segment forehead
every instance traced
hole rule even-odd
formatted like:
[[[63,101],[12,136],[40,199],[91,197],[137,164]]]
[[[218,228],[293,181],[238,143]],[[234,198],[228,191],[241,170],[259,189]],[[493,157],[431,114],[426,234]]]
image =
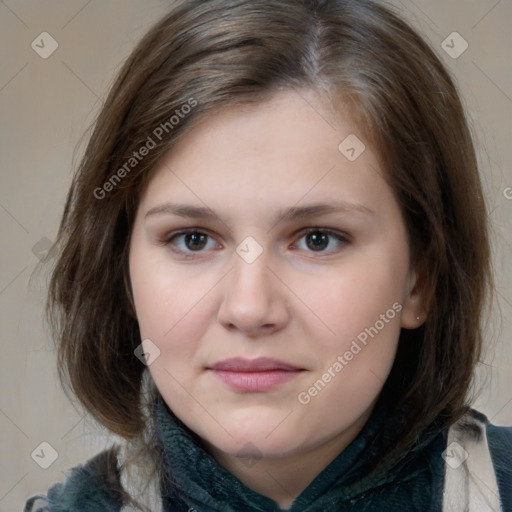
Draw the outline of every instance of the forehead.
[[[183,136],[157,167],[142,199],[146,211],[165,201],[176,203],[184,201],[215,210],[232,209],[232,214],[244,212],[263,215],[262,207],[270,214],[269,208],[277,209],[293,205],[327,202],[355,203],[372,209],[393,199],[375,151],[366,143],[365,138],[356,125],[339,114],[335,116],[318,98],[288,91],[276,95],[268,101],[254,105],[233,107],[213,113]]]

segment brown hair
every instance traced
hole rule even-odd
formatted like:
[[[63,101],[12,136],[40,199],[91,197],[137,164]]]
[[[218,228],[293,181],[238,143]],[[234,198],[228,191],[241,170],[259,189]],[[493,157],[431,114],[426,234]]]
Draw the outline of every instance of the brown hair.
[[[281,89],[313,90],[336,105],[347,106],[368,143],[378,150],[386,171],[386,177],[402,209],[410,240],[412,262],[420,270],[429,313],[425,324],[417,330],[402,331],[396,361],[382,396],[391,397],[388,406],[391,412],[405,407],[406,415],[392,448],[398,452],[439,416],[447,425],[460,417],[467,408],[472,372],[481,355],[481,315],[491,280],[486,212],[472,140],[458,93],[445,67],[423,39],[389,8],[370,0],[183,0],[147,33],[123,66],[102,109],[68,195],[56,245],[58,256],[50,282],[47,312],[58,343],[58,369],[63,386],[70,389],[90,413],[107,428],[129,440],[139,435],[145,425],[140,410],[141,375],[145,367],[133,354],[141,340],[131,298],[128,270],[129,242],[139,197],[158,161],[197,122],[221,107],[260,102]]]

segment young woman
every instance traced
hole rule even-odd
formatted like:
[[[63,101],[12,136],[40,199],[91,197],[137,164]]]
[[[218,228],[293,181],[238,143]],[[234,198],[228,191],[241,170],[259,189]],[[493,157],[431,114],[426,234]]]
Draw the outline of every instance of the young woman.
[[[67,479],[28,501],[24,511],[291,511],[512,511],[511,428],[496,427],[470,407],[469,384],[482,347],[481,315],[491,287],[486,213],[473,144],[458,94],[446,69],[421,37],[388,8],[370,0],[183,0],[145,36],[124,65],[103,108],[70,190],[56,246],[57,255],[49,292],[48,310],[59,345],[60,379],[98,421],[125,440],[71,471]]]

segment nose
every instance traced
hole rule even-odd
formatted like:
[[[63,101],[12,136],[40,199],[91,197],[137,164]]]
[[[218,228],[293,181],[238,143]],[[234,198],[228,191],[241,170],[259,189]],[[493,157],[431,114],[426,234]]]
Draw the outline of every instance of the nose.
[[[277,277],[278,273],[275,268],[271,269],[264,252],[252,263],[247,262],[237,254],[234,254],[234,267],[223,282],[223,299],[218,311],[218,322],[229,330],[237,330],[250,337],[257,337],[270,334],[283,328],[287,323],[289,316],[286,289],[281,280]]]

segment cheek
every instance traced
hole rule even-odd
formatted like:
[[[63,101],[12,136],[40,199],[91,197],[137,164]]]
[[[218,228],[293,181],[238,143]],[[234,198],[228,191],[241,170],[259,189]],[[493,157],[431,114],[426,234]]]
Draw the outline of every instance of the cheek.
[[[381,339],[390,337],[391,341],[397,338],[400,330],[400,313],[405,283],[405,271],[390,257],[373,258],[368,261],[363,255],[330,275],[329,279],[311,280],[303,284],[306,303],[317,316],[315,325],[317,333],[323,333],[320,337],[323,350],[342,350],[361,334],[362,339],[366,331],[377,325]]]
[[[345,272],[339,272],[336,278],[330,280],[328,290],[317,289],[308,295],[314,303],[323,323],[316,321],[317,328],[311,332],[314,343],[309,347],[317,355],[319,364],[311,378],[301,389],[299,403],[306,404],[309,411],[315,411],[303,420],[313,429],[316,418],[328,418],[332,425],[331,435],[339,427],[363,412],[378,395],[388,375],[394,361],[401,328],[402,297],[401,293],[404,277],[401,272],[395,272],[389,262],[382,261],[371,264],[354,265]]]
[[[148,338],[155,342],[162,351],[172,345],[173,349],[179,350],[183,347],[191,348],[193,344],[189,341],[197,338],[199,329],[204,326],[205,319],[211,317],[211,312],[208,307],[208,292],[215,284],[214,280],[209,278],[208,273],[193,275],[171,266],[165,259],[165,252],[160,249],[160,254],[155,254],[150,251],[142,251],[134,250],[130,258],[130,275],[136,311],[142,338]]]

